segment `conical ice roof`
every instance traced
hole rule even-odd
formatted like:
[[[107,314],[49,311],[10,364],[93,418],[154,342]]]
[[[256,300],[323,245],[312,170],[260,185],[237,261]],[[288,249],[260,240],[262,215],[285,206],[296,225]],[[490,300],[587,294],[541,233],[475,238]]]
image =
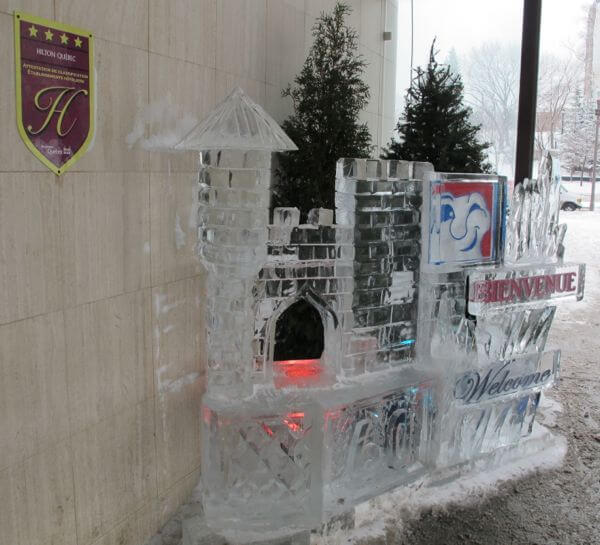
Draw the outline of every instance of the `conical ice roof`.
[[[282,151],[297,150],[296,146],[271,116],[260,106],[254,102],[245,94],[241,88],[236,87],[224,101],[220,104],[205,118],[190,131],[179,143],[175,145],[175,149],[188,150],[229,149]]]

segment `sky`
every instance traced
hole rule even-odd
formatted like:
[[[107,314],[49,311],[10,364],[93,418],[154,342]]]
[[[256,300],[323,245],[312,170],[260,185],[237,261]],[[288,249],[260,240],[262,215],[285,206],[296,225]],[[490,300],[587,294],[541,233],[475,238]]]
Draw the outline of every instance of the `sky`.
[[[414,0],[414,67],[426,64],[432,40],[437,37],[436,46],[440,51],[438,59],[443,62],[451,48],[455,48],[459,59],[481,43],[493,41],[504,43],[521,44],[523,0]],[[591,5],[591,0],[542,0],[541,51],[560,56],[570,55],[572,51],[581,46],[585,30],[587,6]],[[410,80],[411,0],[399,0],[398,28],[397,97],[403,97]]]

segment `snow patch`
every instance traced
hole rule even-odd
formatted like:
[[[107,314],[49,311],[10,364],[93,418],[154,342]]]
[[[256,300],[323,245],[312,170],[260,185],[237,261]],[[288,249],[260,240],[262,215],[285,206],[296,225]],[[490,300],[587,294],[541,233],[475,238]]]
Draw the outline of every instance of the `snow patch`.
[[[170,94],[149,104],[139,111],[132,130],[126,137],[126,142],[129,147],[137,146],[147,151],[173,150],[175,145],[181,141],[192,129],[199,120],[191,114],[180,114]]]
[[[540,421],[540,423],[547,427],[551,428],[556,426],[558,417],[563,411],[562,405],[556,400],[546,395],[542,395],[541,401],[538,407],[538,411],[535,418]]]
[[[166,304],[167,298],[166,294],[157,294],[154,296],[155,314],[158,316],[162,314],[165,314],[176,308],[184,302],[180,300],[170,304]]]
[[[163,381],[159,378],[163,373],[159,373],[160,369],[157,371],[158,379],[158,389],[160,394],[168,393],[179,392],[187,385],[192,384],[200,377],[200,373],[196,372],[190,373],[186,375],[173,380],[167,380]]]

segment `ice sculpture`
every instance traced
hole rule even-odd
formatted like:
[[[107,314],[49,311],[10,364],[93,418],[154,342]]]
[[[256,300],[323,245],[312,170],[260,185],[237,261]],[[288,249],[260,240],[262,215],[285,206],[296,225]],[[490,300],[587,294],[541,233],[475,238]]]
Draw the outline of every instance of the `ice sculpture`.
[[[445,465],[467,461],[502,447],[517,444],[521,437],[530,433],[541,392],[553,383],[559,372],[560,351],[546,351],[546,341],[558,301],[568,298],[579,301],[583,296],[585,265],[562,263],[564,227],[558,224],[559,195],[558,160],[552,153],[545,153],[541,163],[539,180],[515,188],[510,213],[506,214],[504,181],[501,177],[471,176],[432,174],[425,184],[423,233],[429,231],[423,247],[429,249],[427,260],[422,260],[419,308],[419,362],[441,373],[437,401],[442,408],[432,447],[436,464]],[[483,250],[475,254],[460,241],[479,239]],[[444,233],[459,242],[443,245]],[[461,212],[455,212],[457,197],[461,199]]]
[[[198,253],[207,270],[207,390],[202,401],[202,484],[206,523],[215,531],[241,541],[291,534],[306,544],[309,531],[367,499],[427,474],[510,448],[530,433],[542,391],[553,383],[559,371],[560,352],[545,347],[556,304],[566,297],[582,298],[585,266],[562,263],[562,227],[558,226],[556,158],[545,156],[540,181],[517,189],[508,219],[504,177],[435,173],[429,163],[359,159],[339,159],[335,176],[335,211],[312,209],[303,225],[297,208],[275,208],[269,222],[271,153],[296,147],[266,112],[237,89],[177,146],[200,151],[198,230]],[[322,347],[282,359],[278,329],[299,307],[309,308],[322,336]]]

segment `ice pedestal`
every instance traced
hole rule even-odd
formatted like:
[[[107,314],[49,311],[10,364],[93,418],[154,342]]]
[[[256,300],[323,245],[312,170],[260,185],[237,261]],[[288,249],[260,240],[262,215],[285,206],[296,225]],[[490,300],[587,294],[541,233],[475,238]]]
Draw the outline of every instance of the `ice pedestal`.
[[[205,487],[204,507],[209,523],[216,528],[256,531],[284,528],[311,528],[319,519],[321,504],[319,485],[319,461],[321,446],[318,409],[307,399],[298,399],[292,402],[284,396],[266,399],[262,397],[250,403],[229,403],[224,405],[205,396],[203,406],[203,445],[202,470]]]
[[[341,387],[333,391],[259,393],[250,401],[224,403],[205,396],[203,410],[203,448],[202,469],[206,490],[205,509],[209,522],[216,527],[255,530],[276,530],[283,527],[299,529],[317,527],[330,516],[341,513],[357,503],[422,475],[434,417],[432,383],[419,381],[419,375],[406,371],[403,382],[396,374]]]

